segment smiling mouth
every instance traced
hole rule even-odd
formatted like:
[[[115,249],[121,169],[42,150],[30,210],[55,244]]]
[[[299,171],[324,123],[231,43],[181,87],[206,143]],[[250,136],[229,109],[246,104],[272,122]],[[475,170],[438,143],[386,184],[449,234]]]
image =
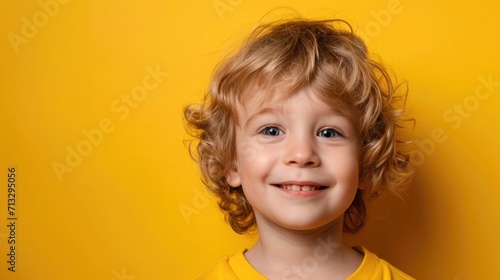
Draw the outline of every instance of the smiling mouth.
[[[275,186],[284,189],[295,191],[300,191],[307,192],[311,191],[322,190],[328,188],[325,186],[318,186],[304,185],[286,184],[276,184],[278,185],[273,185]]]

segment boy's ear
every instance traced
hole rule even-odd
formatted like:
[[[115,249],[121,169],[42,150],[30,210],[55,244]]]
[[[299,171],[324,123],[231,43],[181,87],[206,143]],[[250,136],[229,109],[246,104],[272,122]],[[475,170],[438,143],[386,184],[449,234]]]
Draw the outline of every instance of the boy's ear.
[[[358,189],[361,190],[365,190],[366,187],[363,181],[360,179],[358,182]]]
[[[232,170],[228,171],[225,177],[226,180],[228,184],[232,187],[237,187],[241,186],[241,179],[239,174],[237,170],[235,169],[230,169]]]

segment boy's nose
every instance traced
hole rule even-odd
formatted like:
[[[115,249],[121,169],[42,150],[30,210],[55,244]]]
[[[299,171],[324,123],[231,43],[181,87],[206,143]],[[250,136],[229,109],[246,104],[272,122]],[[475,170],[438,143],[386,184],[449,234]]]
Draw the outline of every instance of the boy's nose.
[[[309,139],[305,137],[299,138],[293,138],[289,139],[285,156],[284,157],[284,163],[287,165],[301,167],[315,167],[320,165],[320,159],[317,153],[315,148],[313,139]]]

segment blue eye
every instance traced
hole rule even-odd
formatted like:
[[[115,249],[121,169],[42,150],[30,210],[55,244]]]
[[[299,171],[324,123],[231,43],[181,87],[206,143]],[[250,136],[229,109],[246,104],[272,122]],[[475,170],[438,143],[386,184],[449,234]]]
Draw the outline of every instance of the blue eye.
[[[320,131],[319,131],[317,135],[320,137],[331,138],[341,136],[341,134],[337,131],[333,129],[329,128],[328,129],[324,129]]]
[[[266,128],[262,129],[261,133],[268,136],[278,136],[282,134],[282,132],[278,127],[272,126],[268,126],[270,127],[264,127]]]

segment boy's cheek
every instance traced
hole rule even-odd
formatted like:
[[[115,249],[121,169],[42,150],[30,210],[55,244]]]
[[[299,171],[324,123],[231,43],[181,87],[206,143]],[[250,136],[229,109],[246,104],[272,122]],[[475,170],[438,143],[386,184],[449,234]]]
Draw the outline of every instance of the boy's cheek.
[[[245,141],[240,148],[239,155],[239,159],[244,161],[247,163],[252,161],[256,159],[256,157],[258,154],[259,150],[254,143],[253,143],[249,141]]]

